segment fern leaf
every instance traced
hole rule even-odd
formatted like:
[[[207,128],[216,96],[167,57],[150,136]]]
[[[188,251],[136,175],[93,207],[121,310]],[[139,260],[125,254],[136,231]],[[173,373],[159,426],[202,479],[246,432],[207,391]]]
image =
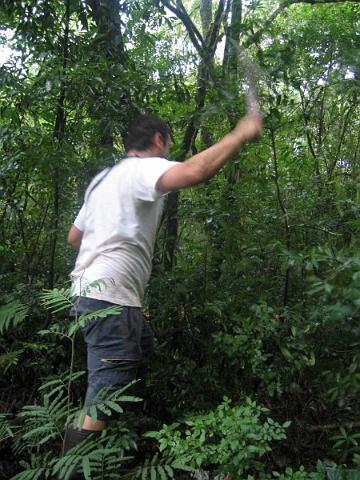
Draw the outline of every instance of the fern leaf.
[[[122,396],[117,396],[115,397],[116,401],[123,402],[139,402],[143,401],[143,399],[139,397],[126,395],[120,395]]]
[[[91,480],[91,473],[90,462],[89,457],[84,457],[82,461],[82,469],[86,480]]]
[[[162,465],[159,465],[158,468],[158,470],[160,477],[161,480],[167,480],[167,478],[168,478],[164,469]]]
[[[110,408],[108,408],[109,404],[111,404],[111,402],[104,402],[102,403],[97,405],[96,407],[102,412],[108,416],[111,416],[112,413]]]
[[[97,289],[100,293],[102,290],[102,288],[106,288],[107,284],[107,280],[103,279],[98,279],[92,282],[84,288],[81,289],[81,296],[88,296],[86,295],[92,291],[90,290]]]
[[[105,318],[110,315],[120,315],[122,311],[122,307],[120,305],[118,306],[113,306],[102,309],[92,312],[81,314],[79,318],[79,321],[83,326],[86,322],[100,318],[101,319]]]
[[[105,318],[110,315],[120,315],[122,310],[122,306],[111,306],[113,307],[108,307],[104,309],[101,309],[97,311],[86,313],[81,314],[78,319],[73,322],[70,327],[68,332],[68,336],[72,337],[71,336],[88,322],[92,320]]]
[[[44,289],[40,297],[43,305],[53,313],[56,313],[65,309],[69,309],[72,305],[72,294],[71,289],[67,288],[63,288],[59,289],[55,288],[50,290]]]
[[[143,469],[141,471],[141,480],[146,480],[147,478],[148,471],[148,467],[146,466],[147,467],[143,467]]]
[[[22,410],[19,414],[20,417],[37,417],[41,418],[45,416],[46,415],[46,411],[44,409],[41,405],[27,405],[29,406],[24,406]]]
[[[164,465],[164,469],[165,469],[167,473],[170,478],[174,478],[174,472],[170,465]]]
[[[70,380],[70,375],[67,375],[62,378],[58,378],[56,379],[50,380],[39,387],[39,391],[47,390],[48,389],[52,387],[55,387],[47,394],[51,396],[52,396],[56,393],[64,389],[67,389],[68,381],[71,380],[71,383],[75,381],[86,373],[84,370],[83,371],[79,371],[71,373],[71,378]]]
[[[10,368],[17,365],[20,358],[24,350],[23,349],[19,349],[17,350],[11,351],[0,355],[0,368],[3,368],[5,373]]]
[[[0,334],[2,334],[8,330],[12,326],[17,326],[24,321],[28,314],[29,308],[28,306],[21,303],[17,301],[12,302],[7,304],[0,307]]]
[[[95,424],[97,420],[97,410],[95,406],[91,406],[89,411],[89,415],[91,418],[93,424]]]
[[[58,393],[51,402],[48,407],[49,412],[60,412],[65,405],[67,404],[67,398],[63,397],[62,391]],[[51,397],[49,393],[46,397],[50,398]]]
[[[153,466],[152,466],[150,470],[150,476],[151,480],[157,480],[157,468]]]
[[[43,467],[39,467],[41,468],[29,469],[19,473],[13,477],[12,476],[11,480],[37,480],[45,473],[47,469]]]
[[[104,406],[109,408],[110,409],[110,414],[112,410],[118,413],[123,413],[124,410],[123,409],[119,404],[113,401],[106,401],[108,402],[104,402]]]
[[[9,416],[6,414],[1,414],[0,412],[0,443],[5,440],[14,436],[11,425],[10,424],[7,418]]]
[[[51,439],[62,438],[62,429],[67,417],[67,398],[63,392],[60,392],[55,395],[44,395],[43,400],[43,405],[32,405],[23,407],[18,416],[25,418],[25,430],[21,438],[31,442],[40,446],[44,445]]]
[[[49,432],[49,428],[48,425],[44,425],[36,428],[34,428],[30,431],[24,434],[23,435],[23,439],[31,439],[35,437],[41,437],[45,434]],[[52,434],[48,435],[51,436],[55,436]]]

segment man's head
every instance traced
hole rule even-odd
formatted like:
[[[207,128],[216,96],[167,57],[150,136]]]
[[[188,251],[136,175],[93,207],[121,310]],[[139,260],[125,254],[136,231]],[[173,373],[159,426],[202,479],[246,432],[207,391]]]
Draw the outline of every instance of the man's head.
[[[134,151],[139,151],[139,152],[151,149],[158,150],[158,155],[166,157],[168,155],[171,141],[170,130],[167,124],[157,117],[150,115],[140,115],[134,120],[129,129],[125,141],[125,148],[127,152]]]

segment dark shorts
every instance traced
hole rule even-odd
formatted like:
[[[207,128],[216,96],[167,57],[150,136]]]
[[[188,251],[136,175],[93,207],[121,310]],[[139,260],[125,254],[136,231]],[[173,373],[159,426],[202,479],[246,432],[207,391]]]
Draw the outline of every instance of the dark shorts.
[[[111,398],[112,394],[137,379],[133,386],[124,390],[123,395],[133,395],[143,397],[144,389],[144,379],[146,367],[153,353],[153,336],[149,325],[139,307],[128,307],[124,306],[119,315],[109,315],[104,318],[99,318],[90,321],[81,329],[87,346],[87,358],[88,384],[84,406],[86,410],[90,411],[90,407],[105,403],[104,399]],[[83,297],[79,299],[76,309],[78,316],[83,313],[92,312],[116,305],[105,301]],[[116,412],[112,411],[110,415],[97,408],[97,419],[104,420],[116,417]]]

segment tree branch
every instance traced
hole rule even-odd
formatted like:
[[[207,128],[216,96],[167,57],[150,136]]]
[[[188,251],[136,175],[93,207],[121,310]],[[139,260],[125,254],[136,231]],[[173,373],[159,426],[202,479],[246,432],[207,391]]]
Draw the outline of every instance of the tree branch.
[[[223,17],[224,14],[225,4],[224,0],[220,0],[212,28],[209,34],[208,43],[210,53],[210,57],[213,58],[219,38],[219,31]]]
[[[313,5],[327,4],[336,3],[345,3],[349,2],[358,3],[360,0],[284,0],[280,5],[271,15],[265,22],[263,26],[260,30],[256,32],[244,43],[244,47],[246,48],[253,44],[257,42],[264,33],[273,22],[285,9],[294,4],[298,4],[303,3]]]
[[[201,57],[202,59],[206,51],[205,44],[203,37],[194,24],[184,8],[180,1],[180,9],[171,4],[169,0],[161,0],[164,6],[165,6],[177,16],[183,23],[195,48]]]

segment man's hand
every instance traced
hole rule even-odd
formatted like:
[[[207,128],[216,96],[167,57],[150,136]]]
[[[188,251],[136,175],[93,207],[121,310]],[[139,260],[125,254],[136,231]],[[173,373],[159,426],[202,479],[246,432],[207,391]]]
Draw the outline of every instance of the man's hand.
[[[241,139],[241,143],[252,140],[254,140],[260,137],[262,132],[262,118],[261,114],[257,113],[249,113],[240,120],[237,124],[232,133],[236,135]]]
[[[221,140],[207,149],[195,155],[184,162],[177,164],[162,175],[157,182],[156,187],[159,191],[166,192],[177,190],[199,184],[213,177],[233,154],[238,150],[243,143],[255,139],[261,135],[262,127],[262,116],[258,113],[249,113],[239,121],[235,128]]]

